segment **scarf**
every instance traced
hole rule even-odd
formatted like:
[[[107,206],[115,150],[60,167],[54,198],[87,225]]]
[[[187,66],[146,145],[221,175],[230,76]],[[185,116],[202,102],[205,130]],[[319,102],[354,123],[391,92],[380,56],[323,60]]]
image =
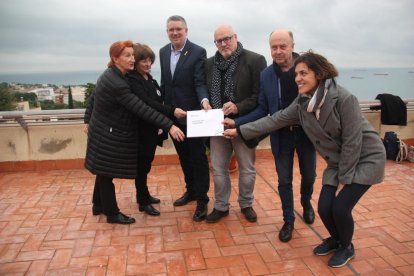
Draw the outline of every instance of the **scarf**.
[[[320,116],[320,110],[325,100],[326,95],[328,91],[328,87],[330,86],[333,81],[332,79],[328,79],[326,80],[321,82],[318,87],[316,91],[313,95],[310,100],[307,108],[307,112],[314,112],[317,120],[319,120]]]
[[[295,81],[295,70],[294,66],[287,71],[285,72],[282,71],[277,63],[273,62],[273,68],[278,78],[280,83],[280,87],[281,91],[280,90],[281,100],[281,108],[283,109],[290,105],[297,96],[298,94],[298,90],[297,85]],[[297,53],[293,53],[293,58],[295,59],[299,56]]]
[[[211,98],[213,109],[222,108],[223,104],[223,99],[227,99],[230,101],[234,102],[235,99],[234,94],[234,89],[235,85],[232,77],[236,69],[239,57],[242,52],[243,48],[242,44],[239,42],[236,50],[227,60],[217,51],[214,57],[214,62],[212,75]]]

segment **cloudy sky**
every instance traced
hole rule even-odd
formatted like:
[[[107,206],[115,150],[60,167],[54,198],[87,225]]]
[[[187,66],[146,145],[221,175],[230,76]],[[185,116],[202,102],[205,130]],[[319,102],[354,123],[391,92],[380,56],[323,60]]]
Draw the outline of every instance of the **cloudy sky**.
[[[245,48],[261,53],[270,61],[268,45],[268,36],[271,31],[278,28],[287,28],[293,31],[296,43],[295,50],[299,52],[311,49],[326,56],[338,67],[414,67],[414,0],[291,0],[152,0],[148,1],[132,0],[7,0],[0,3],[0,73],[16,73],[103,70],[108,60],[108,50],[111,43],[118,40],[130,39],[136,42],[148,44],[158,54],[158,49],[168,42],[165,22],[168,16],[178,13],[187,19],[190,40],[206,48],[209,56],[214,54],[213,32],[218,25],[226,23],[232,25]],[[154,70],[159,68],[157,59]]]

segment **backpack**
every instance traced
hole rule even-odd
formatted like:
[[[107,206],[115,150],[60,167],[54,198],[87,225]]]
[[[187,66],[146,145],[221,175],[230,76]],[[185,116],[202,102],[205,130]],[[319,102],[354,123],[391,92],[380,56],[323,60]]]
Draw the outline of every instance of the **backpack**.
[[[399,138],[398,138],[396,133],[392,131],[388,132],[385,132],[384,139],[383,143],[384,143],[386,154],[387,161],[388,160],[392,160],[396,161],[397,157],[399,152],[400,144]]]

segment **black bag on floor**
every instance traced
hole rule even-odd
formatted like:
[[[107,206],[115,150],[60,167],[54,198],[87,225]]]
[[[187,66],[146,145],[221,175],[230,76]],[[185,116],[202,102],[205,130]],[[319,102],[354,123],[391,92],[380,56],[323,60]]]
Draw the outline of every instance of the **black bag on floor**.
[[[398,138],[396,133],[392,131],[388,132],[386,132],[384,136],[384,144],[386,152],[386,157],[388,160],[392,160],[396,161],[400,147],[400,143],[399,138]]]

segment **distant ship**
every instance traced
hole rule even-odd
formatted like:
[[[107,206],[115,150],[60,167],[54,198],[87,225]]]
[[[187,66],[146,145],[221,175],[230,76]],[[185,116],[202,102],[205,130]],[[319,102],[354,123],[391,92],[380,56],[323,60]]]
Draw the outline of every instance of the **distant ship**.
[[[390,75],[387,73],[373,73],[373,75],[384,76]]]
[[[351,79],[363,79],[363,77],[357,76],[351,76]]]

